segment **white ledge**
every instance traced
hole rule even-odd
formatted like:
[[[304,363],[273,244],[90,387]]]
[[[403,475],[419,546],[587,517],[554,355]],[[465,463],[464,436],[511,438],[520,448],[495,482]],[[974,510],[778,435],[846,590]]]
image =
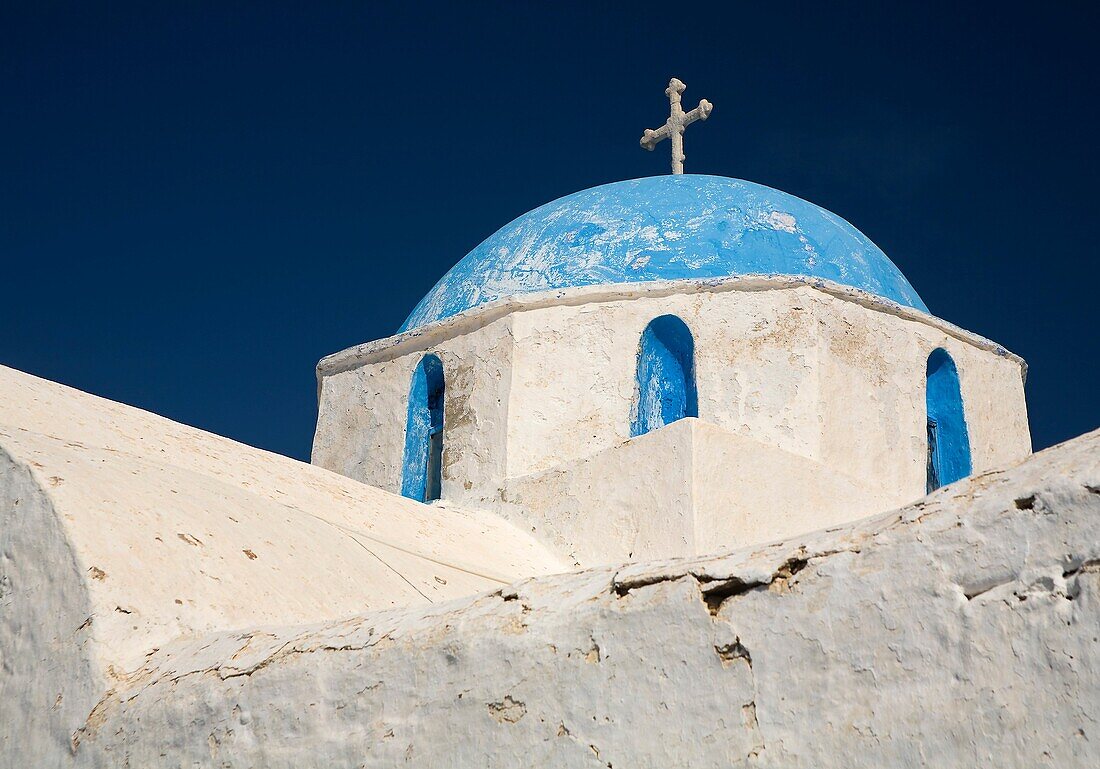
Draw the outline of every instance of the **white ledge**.
[[[1022,378],[1026,380],[1027,364],[1022,358],[994,342],[925,312],[897,303],[866,291],[827,280],[814,278],[766,275],[750,275],[705,280],[688,279],[574,287],[522,294],[485,303],[450,317],[389,337],[361,344],[322,358],[317,365],[318,388],[323,377],[341,373],[365,364],[389,360],[411,352],[428,348],[442,341],[474,331],[512,313],[557,306],[568,306],[635,299],[642,297],[662,297],[680,293],[787,290],[807,287],[872,310],[929,326],[963,342],[1014,361],[1020,366]]]

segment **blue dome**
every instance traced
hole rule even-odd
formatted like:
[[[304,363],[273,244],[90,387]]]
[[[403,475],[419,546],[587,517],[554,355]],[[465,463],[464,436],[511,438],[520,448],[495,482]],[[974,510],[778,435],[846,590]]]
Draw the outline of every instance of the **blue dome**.
[[[683,279],[711,279],[750,275],[793,276],[825,279],[864,290],[909,307],[929,311],[905,277],[879,248],[847,221],[802,199],[755,183],[706,175],[665,175],[607,184],[563,197],[524,214],[489,237],[449,270],[418,304],[402,326],[403,331],[429,324],[491,301],[520,294],[579,286]]]

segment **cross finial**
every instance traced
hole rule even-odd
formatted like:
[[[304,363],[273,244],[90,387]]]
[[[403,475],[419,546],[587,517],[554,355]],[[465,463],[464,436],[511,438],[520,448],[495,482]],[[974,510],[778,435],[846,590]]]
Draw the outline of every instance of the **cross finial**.
[[[683,163],[685,159],[683,148],[683,134],[687,126],[698,120],[707,120],[714,106],[703,98],[697,107],[686,113],[681,108],[681,94],[686,88],[685,83],[673,77],[665,91],[670,101],[670,116],[664,125],[656,130],[646,129],[639,143],[646,150],[652,151],[661,140],[671,137],[672,147],[672,174],[683,174]]]

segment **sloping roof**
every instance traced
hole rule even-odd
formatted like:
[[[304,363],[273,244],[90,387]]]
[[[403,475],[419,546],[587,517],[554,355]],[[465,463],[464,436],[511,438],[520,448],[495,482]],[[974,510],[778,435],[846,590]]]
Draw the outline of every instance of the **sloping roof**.
[[[93,636],[103,665],[132,670],[146,652],[173,637],[258,624],[312,622],[383,608],[426,604],[484,591],[525,576],[561,571],[567,566],[524,532],[490,514],[423,505],[330,472],[0,366],[0,453],[6,453],[5,474],[28,472],[53,511],[39,517],[52,538],[58,528],[81,572],[92,615],[84,626]],[[13,526],[32,520],[28,509],[14,501],[7,541],[35,542],[35,532],[19,534]]]

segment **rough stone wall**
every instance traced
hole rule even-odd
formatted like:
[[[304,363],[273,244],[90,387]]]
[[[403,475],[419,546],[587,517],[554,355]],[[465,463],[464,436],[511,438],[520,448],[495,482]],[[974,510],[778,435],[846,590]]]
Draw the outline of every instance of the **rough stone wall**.
[[[1058,767],[1100,765],[1100,431],[1006,468],[955,484],[900,511],[763,548],[704,558],[627,565],[530,580],[468,600],[425,609],[379,612],[336,623],[224,633],[163,647],[127,685],[104,697],[77,735],[76,766],[383,767],[666,767]]]

